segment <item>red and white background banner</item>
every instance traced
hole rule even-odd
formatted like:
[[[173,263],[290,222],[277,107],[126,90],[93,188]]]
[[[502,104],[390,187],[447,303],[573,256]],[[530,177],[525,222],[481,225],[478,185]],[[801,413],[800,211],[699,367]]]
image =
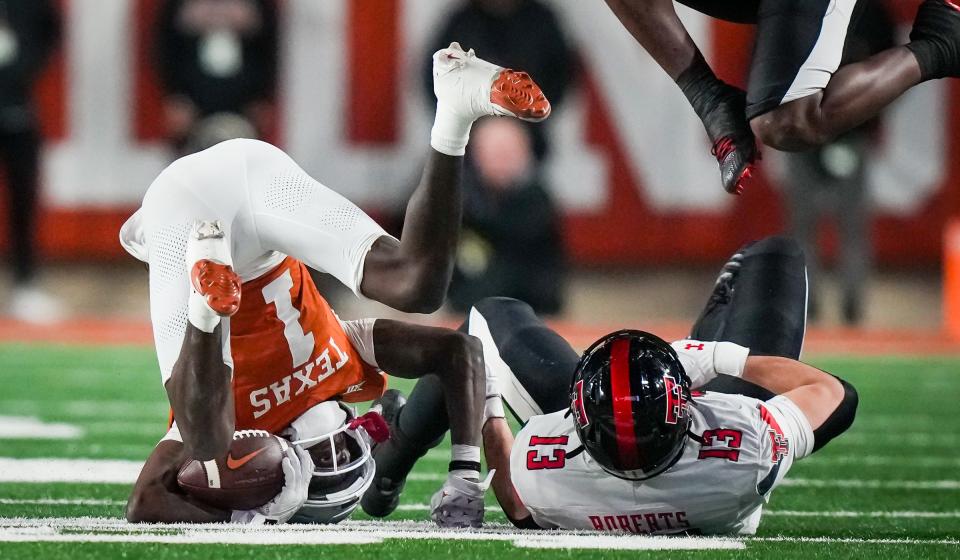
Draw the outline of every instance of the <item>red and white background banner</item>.
[[[582,263],[637,264],[719,260],[745,240],[784,230],[783,207],[770,156],[763,172],[740,198],[724,194],[702,127],[676,87],[623,29],[601,1],[552,0],[582,63],[575,91],[547,124],[554,143],[547,174],[565,213],[565,234],[574,259]],[[375,213],[402,204],[418,174],[427,146],[431,119],[420,82],[426,44],[455,0],[282,0],[282,71],[278,94],[280,120],[273,138],[315,177]],[[44,210],[41,222],[41,244],[46,254],[58,258],[119,258],[116,231],[170,157],[162,142],[161,97],[149,55],[158,0],[62,0],[65,28],[63,48],[38,88],[43,125],[48,140],[43,162]],[[876,212],[873,228],[879,261],[895,264],[931,264],[939,261],[943,223],[960,210],[960,89],[955,81],[939,81],[915,88],[886,112],[879,148],[873,156],[869,186]],[[703,51],[725,79],[743,84],[752,43],[752,27],[720,23],[685,10],[682,15]],[[892,2],[906,30],[918,0]]]

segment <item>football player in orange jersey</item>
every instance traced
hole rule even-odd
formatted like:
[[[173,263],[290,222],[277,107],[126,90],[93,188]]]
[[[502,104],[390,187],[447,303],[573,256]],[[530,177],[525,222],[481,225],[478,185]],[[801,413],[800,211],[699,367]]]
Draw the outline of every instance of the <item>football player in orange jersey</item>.
[[[479,480],[479,446],[485,394],[482,351],[477,339],[452,330],[384,320],[341,321],[317,291],[306,266],[332,274],[356,293],[406,312],[432,312],[442,304],[449,281],[460,227],[462,159],[472,123],[481,116],[496,115],[539,121],[549,116],[550,104],[528,75],[489,64],[455,44],[434,54],[434,88],[438,101],[430,154],[420,183],[410,199],[400,240],[391,237],[356,206],[307,175],[287,154],[269,144],[251,140],[231,140],[173,162],[151,185],[140,208],[121,229],[121,242],[132,255],[149,264],[151,313],[159,364],[172,411],[171,430],[150,455],[130,497],[126,517],[132,521],[177,522],[285,522],[299,511],[317,487],[342,479],[342,471],[324,479],[317,463],[369,457],[352,421],[322,405],[331,401],[361,401],[379,397],[385,387],[381,369],[401,378],[433,373],[441,380],[450,410],[453,447],[449,478],[434,500],[433,517],[442,526],[480,526],[486,485]],[[290,436],[302,445],[290,445],[284,459],[285,487],[271,502],[253,511],[220,511],[189,496],[176,485],[177,469],[188,459],[207,461],[225,457],[235,430],[290,431]],[[341,445],[348,434],[356,442],[352,453]],[[339,521],[341,513],[313,520]]]

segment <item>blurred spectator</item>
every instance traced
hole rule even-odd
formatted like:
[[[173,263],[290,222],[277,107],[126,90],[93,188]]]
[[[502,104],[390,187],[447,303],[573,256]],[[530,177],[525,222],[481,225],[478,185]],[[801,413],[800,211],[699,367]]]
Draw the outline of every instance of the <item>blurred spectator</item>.
[[[456,41],[465,49],[473,48],[480,57],[497,65],[526,71],[536,80],[550,101],[554,110],[559,107],[570,84],[574,59],[556,16],[550,8],[536,0],[468,0],[441,24],[441,31],[429,45],[430,54]],[[543,125],[527,125],[533,141],[533,147],[537,160],[543,160],[548,148]],[[434,103],[432,72],[432,60],[426,56],[424,66],[424,84],[427,91],[427,99]]]
[[[862,318],[864,293],[870,270],[871,255],[869,203],[866,186],[866,170],[867,158],[878,131],[876,119],[815,150],[787,155],[786,191],[793,234],[804,249],[807,257],[809,286],[808,315],[813,321],[818,318],[820,306],[819,281],[821,269],[817,236],[819,222],[824,215],[832,214],[837,221],[840,247],[837,266],[840,279],[842,320],[849,325],[858,324]],[[862,60],[895,44],[895,27],[882,2],[866,2],[863,14],[846,43],[843,64]]]
[[[278,67],[277,7],[274,0],[166,0],[161,9],[157,32],[157,64],[165,95],[164,114],[168,134],[180,152],[187,153],[208,147],[218,141],[241,136],[260,136],[271,129],[274,112],[273,99]]]
[[[463,231],[449,301],[453,309],[464,312],[479,299],[489,296],[508,296],[526,301],[540,314],[552,314],[561,310],[566,272],[564,253],[560,232],[559,216],[549,195],[536,174],[530,138],[522,123],[513,119],[485,118],[474,124],[469,149],[475,172],[466,174],[464,181],[464,206]]]
[[[37,213],[39,161],[41,138],[37,115],[32,100],[33,86],[59,39],[60,27],[59,16],[50,0],[0,0],[0,161],[4,168],[9,196],[8,213],[9,231],[14,277],[14,290],[9,302],[8,312],[19,319],[34,322],[52,322],[62,315],[60,303],[36,286],[35,218]]]

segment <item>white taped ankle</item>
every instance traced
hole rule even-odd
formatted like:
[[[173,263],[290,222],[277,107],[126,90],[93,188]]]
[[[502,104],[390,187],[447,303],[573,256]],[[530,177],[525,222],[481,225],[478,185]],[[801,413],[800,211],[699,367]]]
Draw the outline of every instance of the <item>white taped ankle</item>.
[[[212,333],[220,323],[221,317],[210,308],[204,297],[196,291],[191,289],[191,293],[188,303],[188,319],[191,324],[198,329],[206,333]]]

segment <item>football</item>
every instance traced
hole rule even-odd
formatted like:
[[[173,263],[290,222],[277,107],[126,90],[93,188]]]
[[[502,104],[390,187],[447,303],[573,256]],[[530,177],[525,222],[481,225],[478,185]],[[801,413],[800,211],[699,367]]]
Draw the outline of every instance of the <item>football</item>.
[[[249,510],[264,505],[276,496],[284,485],[284,476],[281,463],[289,442],[263,430],[243,430],[235,432],[227,457],[206,461],[190,459],[180,468],[177,478],[180,487],[188,494],[208,505],[227,510]]]

